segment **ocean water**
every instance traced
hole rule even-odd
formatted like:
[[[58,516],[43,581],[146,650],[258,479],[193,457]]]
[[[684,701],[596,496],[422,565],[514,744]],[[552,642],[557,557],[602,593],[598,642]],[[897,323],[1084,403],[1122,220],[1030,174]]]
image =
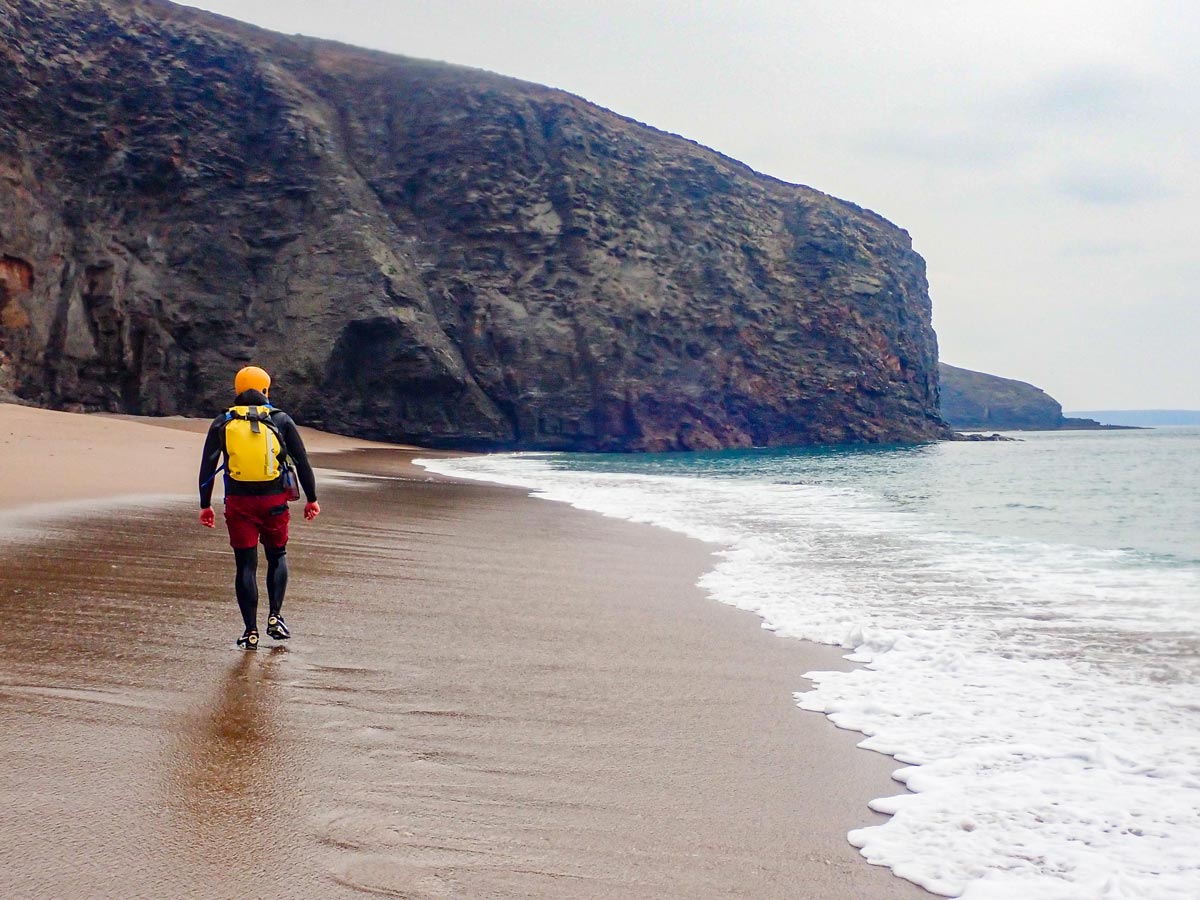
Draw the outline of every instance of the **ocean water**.
[[[797,704],[864,734],[862,746],[893,755],[901,763],[896,776],[912,791],[871,803],[891,819],[847,835],[867,859],[939,894],[979,900],[1097,900],[1101,898],[1200,898],[1200,428],[1166,428],[1149,431],[1029,433],[1012,443],[945,443],[905,448],[774,450],[632,456],[515,454],[423,462],[430,470],[526,487],[539,496],[615,516],[659,525],[717,544],[713,570],[700,582],[715,599],[758,613],[778,635],[838,645],[863,666],[851,672],[813,672],[814,689],[796,695]]]

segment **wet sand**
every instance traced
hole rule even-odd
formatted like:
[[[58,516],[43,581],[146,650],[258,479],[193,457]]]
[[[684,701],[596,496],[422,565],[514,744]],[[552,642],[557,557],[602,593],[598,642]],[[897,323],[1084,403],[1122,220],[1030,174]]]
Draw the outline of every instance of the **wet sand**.
[[[882,819],[866,810],[866,800],[901,789],[888,779],[894,760],[853,748],[858,738],[791,703],[808,669],[845,665],[832,650],[769,635],[752,615],[713,603],[692,585],[711,562],[710,548],[653,528],[608,520],[500,488],[395,479],[325,478],[317,523],[294,522],[287,614],[294,641],[250,655],[232,648],[241,626],[232,594],[232,559],[222,533],[196,526],[189,457],[184,499],[125,503],[107,517],[26,519],[0,533],[0,897],[239,897],[688,898],[898,898],[930,896],[859,858],[844,832]],[[405,453],[375,449],[331,457],[363,471],[410,473]]]

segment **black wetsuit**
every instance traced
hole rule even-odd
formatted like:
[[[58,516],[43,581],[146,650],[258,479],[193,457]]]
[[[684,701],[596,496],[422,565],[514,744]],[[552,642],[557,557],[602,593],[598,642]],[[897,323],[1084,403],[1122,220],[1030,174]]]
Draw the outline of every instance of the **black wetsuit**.
[[[258,587],[257,582],[257,546],[234,550],[236,566],[235,591],[246,630],[257,630]],[[287,454],[295,466],[304,493],[309,503],[317,500],[315,478],[302,440],[293,419],[281,410],[274,410],[269,416],[283,440]],[[215,476],[224,454],[224,426],[228,417],[223,413],[210,424],[203,451],[199,475],[200,509],[211,507]],[[268,565],[266,578],[270,615],[277,616],[281,612],[288,580],[286,546],[265,549]],[[245,482],[225,477],[225,491],[227,495],[258,496],[283,493],[285,489],[282,474],[277,480],[266,482]],[[262,393],[252,390],[243,392],[236,397],[234,406],[262,406],[270,403]]]

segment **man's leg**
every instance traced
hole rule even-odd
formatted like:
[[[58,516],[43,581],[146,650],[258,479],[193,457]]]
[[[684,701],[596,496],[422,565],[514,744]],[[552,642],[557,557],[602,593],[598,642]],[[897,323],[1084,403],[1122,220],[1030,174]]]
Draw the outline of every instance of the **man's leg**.
[[[265,510],[261,528],[262,541],[268,562],[267,587],[269,602],[269,614],[266,631],[269,636],[277,640],[286,640],[291,636],[281,614],[288,582],[288,568],[286,552],[290,516],[285,494],[266,501],[269,505]]]
[[[247,633],[257,630],[257,606],[258,602],[257,573],[257,548],[259,528],[254,515],[253,498],[227,495],[225,499],[225,518],[236,563],[235,588],[238,603]]]
[[[286,546],[278,547],[265,546],[265,554],[267,561],[267,589],[269,601],[269,616],[280,616],[284,601],[288,580],[288,570],[286,550]]]
[[[236,565],[235,588],[238,603],[247,632],[257,630],[257,618],[258,592],[256,575],[257,569],[257,545],[246,548],[234,548]]]

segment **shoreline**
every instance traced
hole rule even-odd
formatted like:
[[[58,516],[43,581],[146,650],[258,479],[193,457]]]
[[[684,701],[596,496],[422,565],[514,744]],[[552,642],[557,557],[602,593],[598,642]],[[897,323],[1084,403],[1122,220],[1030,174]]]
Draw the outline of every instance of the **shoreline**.
[[[439,884],[474,891],[516,890],[522,896],[756,896],[885,897],[931,896],[861,858],[846,840],[846,830],[884,821],[865,807],[872,798],[905,789],[888,778],[897,761],[853,746],[862,737],[796,708],[792,695],[810,669],[851,668],[838,649],[781,638],[756,627],[761,618],[710,599],[694,582],[711,564],[711,548],[688,537],[530,498],[522,489],[435,480],[410,459],[453,454],[356,442],[330,451],[305,435],[315,462],[350,474],[322,480],[321,497],[334,499],[317,524],[294,523],[295,573],[288,609],[328,604],[325,613],[297,613],[304,637],[284,652],[230,655],[224,645],[238,617],[228,593],[225,543],[169,509],[130,515],[153,525],[168,545],[154,552],[189,561],[169,592],[171,608],[191,603],[191,575],[216,581],[197,618],[204,639],[187,641],[181,664],[195,679],[162,700],[172,721],[196,715],[195,685],[211,681],[213,669],[235,667],[203,707],[232,717],[243,738],[255,731],[230,698],[252,682],[339,727],[301,725],[277,708],[292,737],[315,743],[312,764],[336,789],[315,781],[299,792],[324,810],[308,818],[307,847],[323,864],[294,883],[299,896],[335,896],[328,879],[349,889],[431,896]],[[378,805],[390,788],[359,789],[371,771],[338,780],[355,760],[381,762],[403,785],[420,833],[445,845],[437,854],[419,847]],[[39,683],[56,697],[69,690],[70,670],[24,672],[24,694],[4,671],[0,696],[30,702],[10,734],[47,713],[27,693]],[[102,527],[83,518],[49,540],[89,545],[121,566],[146,567],[145,548],[112,549]],[[374,609],[381,635],[357,634],[357,648],[338,645],[338,631]],[[157,453],[177,475],[185,455],[189,489],[206,423],[201,422],[192,452]],[[153,688],[144,674],[131,686],[106,683],[103,690],[134,701]],[[225,801],[248,802],[226,778],[208,787]],[[398,609],[380,592],[389,585],[410,598]],[[68,784],[85,760],[61,758]],[[100,570],[83,595],[115,577]],[[401,697],[384,709],[382,682]],[[51,581],[71,578],[49,561]],[[9,758],[29,750],[4,740]],[[85,872],[60,872],[64,885]],[[413,744],[437,744],[425,757]]]

